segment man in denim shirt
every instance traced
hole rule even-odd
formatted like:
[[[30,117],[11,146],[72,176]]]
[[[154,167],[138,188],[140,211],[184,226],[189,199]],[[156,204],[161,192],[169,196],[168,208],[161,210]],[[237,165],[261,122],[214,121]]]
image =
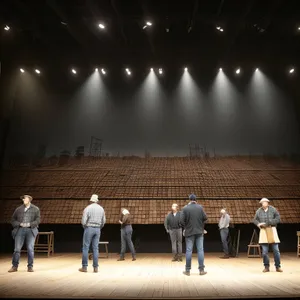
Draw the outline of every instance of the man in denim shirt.
[[[259,203],[263,206],[257,210],[254,218],[253,223],[259,227],[261,231],[259,239],[259,243],[262,247],[262,251],[264,268],[263,272],[270,272],[269,268],[270,266],[268,252],[269,248],[269,244],[267,238],[264,228],[271,227],[274,235],[274,240],[275,242],[271,244],[272,246],[275,263],[276,271],[278,272],[282,272],[280,260],[280,256],[279,245],[280,242],[278,237],[276,228],[278,223],[280,223],[280,216],[276,208],[268,204],[270,201],[266,198],[262,198]]]

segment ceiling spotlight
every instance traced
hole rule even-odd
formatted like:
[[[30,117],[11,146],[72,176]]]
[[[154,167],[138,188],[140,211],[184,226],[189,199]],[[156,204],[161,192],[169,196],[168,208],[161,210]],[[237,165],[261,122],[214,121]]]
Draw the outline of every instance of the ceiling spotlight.
[[[95,68],[95,71],[98,72],[98,68]]]
[[[106,72],[102,67],[101,71],[104,76],[106,73]]]
[[[146,28],[152,26],[152,22],[147,21],[143,27],[144,30]]]
[[[35,68],[35,72],[38,74],[42,73],[39,71],[41,70],[36,69]]]
[[[105,29],[105,26],[104,25],[100,23],[98,26],[102,29]]]
[[[20,67],[20,72],[23,73],[25,72],[25,70],[21,68]]]
[[[239,67],[236,71],[236,74],[240,74],[240,69]]]
[[[126,71],[128,75],[131,75],[131,71],[127,68],[126,67]]]
[[[260,70],[258,69],[257,67],[255,70],[256,72]]]
[[[219,31],[223,32],[224,30],[222,27],[218,26],[215,28]]]
[[[74,69],[73,69],[70,71],[74,74],[76,74],[78,72]]]
[[[188,68],[186,67],[183,69],[186,71],[188,71]]]
[[[10,28],[7,24],[4,28],[4,30],[9,31],[10,29]]]
[[[219,71],[222,71],[222,68],[219,68]]]
[[[289,72],[290,74],[294,73],[295,69],[294,71],[294,68],[290,69]]]
[[[150,71],[153,72],[153,68],[150,68]]]
[[[67,26],[67,23],[62,21],[61,20],[61,24]]]
[[[163,71],[160,67],[159,72],[160,75],[161,73],[162,75]]]

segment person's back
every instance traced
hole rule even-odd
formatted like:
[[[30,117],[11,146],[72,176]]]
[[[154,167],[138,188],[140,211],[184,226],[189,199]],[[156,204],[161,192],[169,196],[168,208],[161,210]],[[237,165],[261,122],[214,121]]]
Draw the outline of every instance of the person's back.
[[[191,202],[191,203],[184,207],[182,211],[181,218],[181,222],[183,226],[185,229],[185,235],[186,237],[197,234],[204,234],[204,223],[207,219],[207,217],[201,205],[200,205],[195,202]]]

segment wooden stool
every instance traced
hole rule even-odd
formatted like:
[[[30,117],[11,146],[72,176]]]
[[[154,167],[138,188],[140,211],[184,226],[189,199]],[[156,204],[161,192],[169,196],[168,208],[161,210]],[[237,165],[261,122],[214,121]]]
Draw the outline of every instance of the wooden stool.
[[[34,251],[37,252],[43,252],[48,254],[48,257],[52,254],[54,253],[54,232],[52,231],[48,232],[39,232],[36,238],[34,247]],[[41,243],[40,239],[38,238],[42,235],[46,235],[47,237],[46,243]]]
[[[105,247],[106,256],[104,257],[108,258],[109,256],[108,250],[108,246],[109,242],[107,241],[102,241],[98,243],[100,244],[98,245],[104,245]],[[90,254],[89,257],[90,261],[92,259],[93,255],[94,254]],[[100,255],[97,257],[101,258]]]
[[[259,238],[258,237],[256,230],[254,229],[251,239],[250,244],[248,246],[248,252],[247,254],[248,258],[261,257],[261,249],[259,244],[258,243]],[[253,254],[251,254],[251,249],[253,249]]]
[[[297,257],[299,257],[300,255],[300,231],[297,231],[298,240],[297,249]]]

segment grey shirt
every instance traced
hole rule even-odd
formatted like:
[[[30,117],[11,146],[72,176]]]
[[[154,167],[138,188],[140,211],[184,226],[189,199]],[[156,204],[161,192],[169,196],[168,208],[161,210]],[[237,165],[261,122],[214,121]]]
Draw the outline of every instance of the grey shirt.
[[[104,225],[106,221],[105,213],[103,207],[96,203],[93,203],[89,205],[84,209],[82,219],[82,225],[85,227],[98,227],[103,228]]]
[[[230,217],[228,213],[227,213],[223,215],[222,215],[219,221],[219,225],[218,223],[219,229],[228,228],[229,226],[230,221]]]

